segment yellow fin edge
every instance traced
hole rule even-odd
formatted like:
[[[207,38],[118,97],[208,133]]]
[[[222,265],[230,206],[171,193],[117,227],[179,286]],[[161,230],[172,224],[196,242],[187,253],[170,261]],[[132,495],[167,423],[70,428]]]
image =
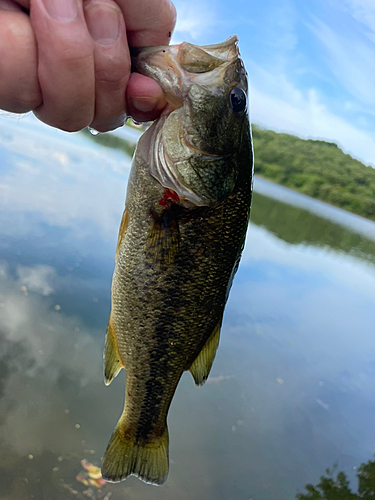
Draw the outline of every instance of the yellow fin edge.
[[[129,213],[126,207],[125,207],[122,218],[119,230],[118,240],[117,243],[115,257],[115,262],[117,262],[117,260],[126,231],[128,226],[129,220]]]
[[[125,434],[120,420],[111,438],[104,456],[102,468],[102,477],[106,480],[112,482],[117,482],[126,478],[131,475],[135,475],[144,482],[157,485],[163,484],[168,476],[169,466],[169,439],[167,425],[161,437],[151,439],[147,442],[137,442],[133,439],[124,437]]]
[[[113,324],[111,318],[110,318],[107,329],[104,352],[104,376],[105,384],[109,385],[123,367],[124,367],[120,359],[116,342],[116,338]]]
[[[200,386],[204,384],[208,377],[214,360],[219,343],[221,326],[221,321],[220,321],[196,358],[192,364],[189,369],[194,379],[196,385]]]

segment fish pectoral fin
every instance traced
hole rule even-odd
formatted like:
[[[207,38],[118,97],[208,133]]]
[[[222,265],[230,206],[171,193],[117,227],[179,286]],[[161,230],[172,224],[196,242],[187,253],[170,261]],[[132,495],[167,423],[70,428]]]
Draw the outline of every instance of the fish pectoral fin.
[[[111,319],[108,324],[105,343],[104,356],[104,374],[105,384],[109,385],[119,372],[121,368],[125,368],[122,363],[119,355],[116,340],[114,328]]]
[[[180,242],[180,236],[178,218],[173,207],[165,209],[162,215],[152,214],[153,219],[153,223],[151,227],[148,243],[148,251],[152,256],[154,261],[163,264],[172,264],[179,250]]]
[[[138,442],[133,438],[127,438],[127,430],[120,420],[111,438],[104,456],[102,468],[102,477],[106,480],[112,482],[117,482],[122,480],[131,475],[135,475],[143,481],[149,483],[160,485],[164,483],[168,475],[169,467],[169,459],[168,455],[169,439],[167,425],[161,436],[149,438],[142,442]]]
[[[129,221],[129,213],[126,207],[125,207],[122,218],[119,230],[118,240],[117,243],[115,257],[115,262],[117,262],[118,255],[120,251],[121,245],[127,229]]]
[[[213,332],[194,361],[189,369],[194,379],[196,385],[200,386],[204,384],[208,377],[214,360],[219,343],[221,326],[221,319],[213,331]]]

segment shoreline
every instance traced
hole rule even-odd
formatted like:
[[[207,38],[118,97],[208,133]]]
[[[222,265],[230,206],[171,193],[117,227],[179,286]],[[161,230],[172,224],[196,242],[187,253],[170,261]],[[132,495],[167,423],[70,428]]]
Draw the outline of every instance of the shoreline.
[[[261,175],[257,173],[258,174],[254,174],[254,178],[258,178],[264,180],[273,184],[290,190],[293,192],[297,193],[306,197],[313,200],[316,200],[329,206],[343,211],[361,218],[365,221],[373,222],[375,225],[375,219],[368,218],[361,214],[348,210],[347,209],[337,205],[335,205],[327,201],[304,193],[293,187],[289,186],[279,183],[274,180],[267,177]]]

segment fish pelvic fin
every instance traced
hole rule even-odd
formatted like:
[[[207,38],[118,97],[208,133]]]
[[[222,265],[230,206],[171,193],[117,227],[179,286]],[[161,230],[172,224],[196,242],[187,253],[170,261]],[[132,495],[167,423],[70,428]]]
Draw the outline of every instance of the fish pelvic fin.
[[[156,485],[160,485],[164,483],[168,475],[169,467],[169,440],[167,424],[163,433],[160,437],[151,437],[145,440],[136,441],[134,437],[127,437],[126,429],[120,420],[110,440],[104,456],[102,468],[102,477],[107,481],[114,482],[118,482],[126,478],[131,475],[135,475],[144,482]]]
[[[221,325],[221,319],[213,331],[213,332],[192,364],[189,369],[192,375],[197,386],[202,386],[208,378],[216,353],[219,344]]]
[[[117,262],[118,257],[125,234],[128,226],[129,220],[129,213],[127,209],[127,207],[125,207],[122,218],[119,230],[118,239],[116,249],[115,258],[115,262]]]
[[[113,324],[111,318],[108,324],[105,343],[104,354],[104,376],[105,384],[109,385],[123,367],[119,354],[117,346],[115,332]]]

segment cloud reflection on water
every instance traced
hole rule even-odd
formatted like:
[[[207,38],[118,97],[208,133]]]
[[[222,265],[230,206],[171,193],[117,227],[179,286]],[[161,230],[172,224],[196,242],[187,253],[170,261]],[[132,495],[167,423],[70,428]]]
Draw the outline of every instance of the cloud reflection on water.
[[[131,160],[122,154],[114,152],[109,156],[107,149],[98,145],[94,149],[90,142],[81,135],[69,135],[56,130],[48,131],[48,127],[34,126],[36,119],[28,118],[19,122],[0,117],[0,144],[1,148],[0,185],[0,207],[9,214],[27,212],[42,214],[45,223],[57,226],[74,228],[80,220],[83,228],[85,221],[92,221],[104,232],[116,232],[120,215],[123,209],[126,182]]]
[[[257,225],[251,224],[241,265],[232,290],[225,317],[220,346],[209,383],[197,390],[188,372],[183,378],[170,411],[171,475],[163,489],[149,488],[132,478],[113,489],[119,497],[150,499],[239,499],[247,498],[289,500],[307,482],[314,482],[325,468],[337,461],[347,469],[372,456],[375,434],[373,429],[375,365],[369,353],[374,346],[375,269],[370,258],[372,242],[353,239],[353,233],[338,231],[337,225],[297,208],[295,213],[283,203],[272,214],[263,203]],[[101,356],[109,305],[110,282],[118,224],[122,213],[128,162],[119,152],[105,148],[80,136],[67,136],[38,125],[26,135],[26,122],[8,123],[1,136],[0,199],[0,258],[5,260],[0,267],[0,439],[8,459],[0,458],[0,468],[13,472],[11,500],[30,498],[16,489],[21,477],[27,477],[33,494],[39,491],[34,478],[43,470],[52,475],[43,481],[47,488],[38,498],[66,498],[53,478],[52,469],[57,466],[67,480],[80,470],[79,462],[91,448],[97,464],[122,407],[124,395],[123,376],[106,389],[103,384]],[[358,253],[351,252],[357,243]],[[36,458],[28,462],[29,453]]]

